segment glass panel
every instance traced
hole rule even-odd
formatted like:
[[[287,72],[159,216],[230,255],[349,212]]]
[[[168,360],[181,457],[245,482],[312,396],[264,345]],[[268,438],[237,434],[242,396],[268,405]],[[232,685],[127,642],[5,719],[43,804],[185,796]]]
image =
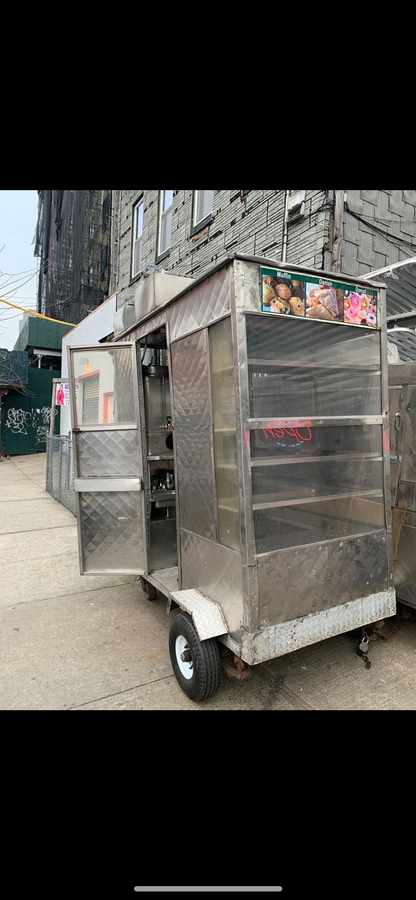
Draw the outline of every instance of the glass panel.
[[[171,224],[172,214],[170,210],[166,213],[162,214],[161,220],[160,235],[160,243],[159,252],[162,253],[170,247],[171,241]]]
[[[142,236],[143,230],[143,203],[140,203],[138,207],[136,207],[135,216],[135,238],[136,240]]]
[[[232,348],[231,319],[227,318],[209,328],[210,345],[211,382],[214,440],[214,454],[218,515],[219,542],[233,549],[240,549],[237,451],[234,370]]]
[[[373,531],[384,527],[384,506],[381,498],[358,496],[346,498],[326,499],[321,501],[254,511],[254,523],[256,539],[257,553],[266,553],[282,549]]]
[[[142,243],[141,238],[135,242],[134,246],[133,257],[133,269],[132,273],[133,277],[141,271],[141,249]]]
[[[247,341],[250,388],[250,409],[252,418],[282,418],[353,415],[381,415],[380,337],[378,332],[346,326],[335,326],[323,323],[249,315],[247,319]]]
[[[132,356],[131,347],[108,350],[78,350],[73,353],[73,368],[75,384],[78,387],[76,405],[77,426],[109,424],[110,412],[114,424],[136,424],[133,389]]]
[[[268,504],[336,495],[364,493],[373,494],[377,492],[382,496],[383,484],[382,460],[359,460],[330,461],[323,459],[306,463],[303,461],[298,463],[274,466],[263,466],[254,468],[252,477],[253,495],[253,507],[257,508],[264,504]]]
[[[143,553],[140,508],[141,496],[140,492],[85,492],[80,494],[80,510],[82,537],[84,572],[98,571],[135,572],[139,569]]]
[[[212,212],[213,204],[213,191],[197,191],[197,197],[195,211],[195,224],[201,221]]]
[[[293,459],[303,459],[307,461],[311,458],[318,457],[341,457],[358,460],[364,457],[377,459],[382,453],[382,431],[381,426],[326,426],[312,427],[256,429],[251,432],[251,459],[256,463],[262,461],[272,465]]]
[[[172,205],[173,201],[173,191],[163,191],[163,211],[165,211]]]

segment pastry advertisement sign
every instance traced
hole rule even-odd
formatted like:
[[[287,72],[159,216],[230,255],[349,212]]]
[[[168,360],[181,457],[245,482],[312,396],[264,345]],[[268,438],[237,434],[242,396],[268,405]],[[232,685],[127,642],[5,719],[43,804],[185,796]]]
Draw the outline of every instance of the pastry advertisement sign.
[[[369,327],[377,328],[377,292],[359,287],[297,273],[261,268],[262,311],[280,315],[288,315]]]

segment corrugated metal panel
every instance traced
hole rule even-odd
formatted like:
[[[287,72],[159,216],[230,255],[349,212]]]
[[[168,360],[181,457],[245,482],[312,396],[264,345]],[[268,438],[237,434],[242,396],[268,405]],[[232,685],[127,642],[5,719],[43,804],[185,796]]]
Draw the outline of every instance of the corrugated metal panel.
[[[83,425],[94,424],[98,423],[99,404],[99,375],[95,375],[85,379],[83,386]]]
[[[378,280],[386,284],[387,308],[387,319],[391,321],[399,316],[406,315],[410,313],[414,313],[416,318],[416,256],[384,268],[369,273],[364,277],[370,280]]]
[[[411,361],[416,360],[416,331],[409,329],[394,328],[388,330],[388,341],[394,343],[397,347],[401,361]]]

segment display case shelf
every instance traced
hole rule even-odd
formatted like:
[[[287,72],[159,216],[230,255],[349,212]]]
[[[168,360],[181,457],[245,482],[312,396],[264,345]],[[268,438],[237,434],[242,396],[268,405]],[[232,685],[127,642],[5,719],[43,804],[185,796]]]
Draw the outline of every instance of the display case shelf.
[[[345,371],[352,373],[365,373],[373,375],[381,375],[381,370],[377,362],[377,367],[369,365],[364,366],[352,364],[331,364],[320,362],[312,362],[296,360],[280,359],[248,358],[247,362],[249,366],[266,367],[294,368],[323,369]]]
[[[383,455],[361,452],[351,451],[350,453],[337,455],[303,456],[297,455],[288,457],[268,458],[263,458],[251,459],[251,467],[259,467],[279,465],[302,464],[307,464],[317,462],[337,462],[369,460],[375,462],[379,462],[383,460]]]
[[[282,498],[282,494],[253,495],[253,510],[258,510],[322,502],[331,500],[339,500],[356,497],[360,499],[368,497],[383,497],[383,493],[381,489],[367,490],[363,490],[355,488],[351,491],[333,494],[310,495],[305,497],[293,498],[293,492],[291,492],[292,497]]]

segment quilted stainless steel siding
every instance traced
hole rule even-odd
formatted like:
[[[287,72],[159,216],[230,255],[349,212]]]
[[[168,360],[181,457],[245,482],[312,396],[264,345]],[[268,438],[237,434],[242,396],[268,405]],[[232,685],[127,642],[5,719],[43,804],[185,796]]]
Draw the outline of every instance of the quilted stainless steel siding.
[[[386,542],[387,537],[384,531],[337,541],[333,541],[280,551],[258,558],[260,627],[288,621],[372,594],[388,589],[390,585]]]
[[[182,589],[195,588],[210,599],[215,601],[221,606],[227,623],[228,629],[232,637],[239,634],[243,621],[243,603],[241,553],[219,544],[205,540],[194,535],[181,530]]]
[[[141,499],[141,492],[126,492],[96,493],[91,491],[79,494],[80,521],[82,534],[83,569],[85,573],[126,572],[144,572],[138,562],[144,558],[143,533],[140,507]]]
[[[204,329],[179,341],[171,347],[175,434],[177,467],[176,478],[177,491],[179,496],[179,526],[200,536],[216,540],[216,518],[215,485],[212,444],[212,414],[210,398],[208,347],[208,330]]]
[[[175,341],[180,337],[210,324],[230,312],[231,306],[232,282],[232,266],[226,266],[209,277],[190,291],[166,310],[170,328],[170,340]]]
[[[120,477],[141,473],[142,467],[139,451],[137,434],[136,430],[121,431],[114,431],[88,432],[82,432],[76,436],[76,448],[78,463],[77,469],[79,477],[96,477],[109,476]]]

